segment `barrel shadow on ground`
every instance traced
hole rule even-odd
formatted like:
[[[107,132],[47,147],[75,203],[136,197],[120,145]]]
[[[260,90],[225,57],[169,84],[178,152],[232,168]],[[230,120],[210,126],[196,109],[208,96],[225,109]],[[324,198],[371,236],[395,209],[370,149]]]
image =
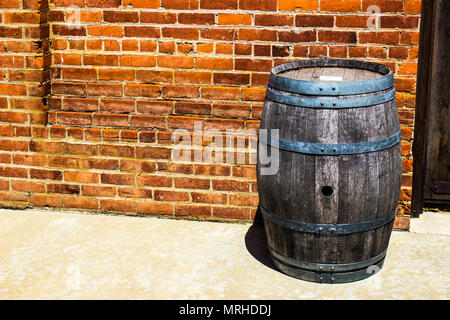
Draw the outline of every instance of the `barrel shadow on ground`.
[[[279,271],[274,265],[270,257],[270,255],[266,240],[265,232],[260,210],[258,207],[252,226],[248,230],[245,236],[245,244],[248,251],[253,257],[261,263],[270,268],[279,272]]]

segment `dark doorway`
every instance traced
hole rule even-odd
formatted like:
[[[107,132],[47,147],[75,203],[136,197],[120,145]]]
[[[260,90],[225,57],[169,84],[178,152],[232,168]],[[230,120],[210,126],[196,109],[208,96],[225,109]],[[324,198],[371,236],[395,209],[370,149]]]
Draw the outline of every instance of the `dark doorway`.
[[[412,206],[412,216],[417,218],[424,208],[450,209],[450,147],[449,143],[450,133],[450,120],[449,116],[450,92],[450,0],[433,0],[431,1],[422,1],[422,8],[417,87],[413,155],[414,160]]]

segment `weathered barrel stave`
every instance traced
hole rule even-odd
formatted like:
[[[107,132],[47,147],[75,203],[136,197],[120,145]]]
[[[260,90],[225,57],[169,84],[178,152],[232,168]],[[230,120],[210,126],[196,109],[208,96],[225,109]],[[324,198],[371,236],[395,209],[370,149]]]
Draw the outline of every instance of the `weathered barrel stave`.
[[[320,158],[310,155],[296,154],[290,157],[294,159],[290,164],[284,163],[286,151],[280,150],[280,169],[289,166],[298,168],[298,172],[290,171],[290,177],[286,176],[287,170],[280,170],[277,175],[263,177],[264,181],[258,187],[261,193],[261,205],[268,210],[277,214],[281,217],[293,220],[319,224],[332,223],[355,223],[373,220],[396,210],[400,189],[395,187],[400,181],[399,169],[391,165],[398,162],[399,147],[398,145],[389,150],[367,154],[327,157],[329,161],[337,163],[334,167],[338,167],[337,177],[338,185],[332,185],[334,200],[329,196],[323,195],[320,190],[323,185],[315,183],[315,163]],[[282,231],[281,227],[266,220],[266,232],[269,244],[273,249],[288,256],[299,260],[324,263],[344,263],[366,259],[377,255],[386,249],[391,229],[384,227],[375,230],[347,235],[313,235],[286,229]],[[373,243],[378,239],[384,239],[379,241],[380,247],[371,248]],[[379,170],[371,170],[373,160]],[[355,167],[362,168],[358,172]]]

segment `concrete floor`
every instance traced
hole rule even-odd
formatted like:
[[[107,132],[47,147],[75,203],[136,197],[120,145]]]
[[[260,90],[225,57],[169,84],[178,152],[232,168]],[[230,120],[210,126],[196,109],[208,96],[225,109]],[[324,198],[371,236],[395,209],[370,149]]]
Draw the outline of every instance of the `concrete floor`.
[[[291,278],[273,269],[267,256],[262,228],[246,224],[237,224],[185,221],[163,219],[30,210],[22,211],[0,210],[0,299],[241,299],[450,299],[450,214],[425,214],[418,220],[412,220],[411,232],[393,232],[385,265],[379,273],[365,280],[348,284],[315,284]]]

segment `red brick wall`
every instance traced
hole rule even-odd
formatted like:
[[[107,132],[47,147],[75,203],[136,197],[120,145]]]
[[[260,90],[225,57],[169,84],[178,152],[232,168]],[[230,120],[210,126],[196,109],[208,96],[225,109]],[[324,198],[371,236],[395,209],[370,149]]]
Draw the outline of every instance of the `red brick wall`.
[[[323,56],[361,59],[384,63],[394,70],[403,141],[404,169],[400,208],[396,228],[408,228],[412,170],[411,145],[414,109],[420,1],[412,0],[80,0],[0,0],[0,105],[1,111],[0,138],[0,201],[3,206],[14,207],[41,206],[88,209],[129,214],[158,214],[216,219],[252,219],[258,202],[255,173],[253,139],[247,137],[245,147],[230,150],[235,156],[233,162],[219,163],[200,161],[181,163],[174,161],[175,145],[171,133],[176,129],[193,130],[195,122],[204,129],[253,131],[258,128],[269,71],[273,66],[286,61]],[[381,11],[379,30],[368,29],[369,5],[377,5]],[[196,150],[207,148],[211,137],[193,137],[192,147]],[[80,7],[80,24],[75,28],[67,24],[77,13],[71,6]],[[238,155],[246,162],[238,161]]]

